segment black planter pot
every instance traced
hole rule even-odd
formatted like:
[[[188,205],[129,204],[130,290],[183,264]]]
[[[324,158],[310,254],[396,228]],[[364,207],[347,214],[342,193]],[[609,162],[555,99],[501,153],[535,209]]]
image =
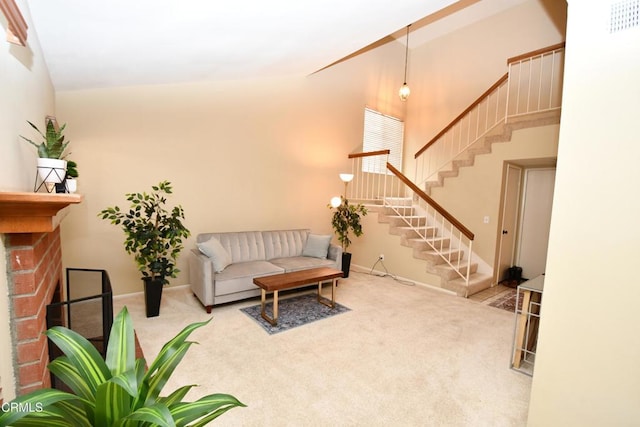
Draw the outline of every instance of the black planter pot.
[[[66,193],[68,192],[66,186],[66,180],[64,180],[60,183],[56,183],[55,186],[56,193]]]
[[[146,312],[146,317],[157,317],[159,314],[163,288],[163,280],[160,278],[151,279],[150,277],[143,277],[144,285],[145,304]]]
[[[342,265],[343,277],[345,278],[349,277],[350,267],[352,254],[351,253],[343,252],[342,255]]]

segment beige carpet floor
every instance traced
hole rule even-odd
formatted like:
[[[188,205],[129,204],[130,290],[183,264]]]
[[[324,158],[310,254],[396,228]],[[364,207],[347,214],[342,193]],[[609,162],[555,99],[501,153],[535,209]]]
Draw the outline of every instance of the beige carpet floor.
[[[164,395],[184,384],[200,384],[186,397],[192,401],[205,394],[220,392],[232,394],[249,407],[232,409],[213,424],[233,426],[522,426],[526,424],[531,378],[509,368],[515,318],[512,313],[421,286],[408,286],[391,279],[353,272],[348,279],[340,280],[336,299],[352,311],[273,335],[268,334],[238,308],[258,303],[256,299],[214,308],[209,316],[187,287],[166,288],[159,318],[145,318],[142,294],[117,297],[114,301],[116,313],[125,304],[130,311],[148,363],[165,342],[188,324],[213,317],[212,322],[191,336],[201,344],[192,347],[166,388]]]

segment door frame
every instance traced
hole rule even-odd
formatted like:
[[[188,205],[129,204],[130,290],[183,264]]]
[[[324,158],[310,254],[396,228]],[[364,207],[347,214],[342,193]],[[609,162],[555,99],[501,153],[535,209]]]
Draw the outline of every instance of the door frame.
[[[505,162],[503,172],[502,184],[498,222],[498,226],[496,232],[496,252],[494,264],[493,283],[496,284],[500,283],[502,273],[501,268],[503,254],[509,253],[512,263],[515,259],[517,243],[517,234],[521,217],[521,210],[520,210],[522,190],[523,186],[524,167],[513,163]],[[503,248],[503,230],[506,228],[504,222],[507,209],[512,209],[515,220],[511,232],[514,237],[510,248]],[[518,170],[519,174],[516,189],[515,200],[511,199],[512,194],[508,194],[510,169]],[[507,204],[511,205],[508,208]]]
[[[493,271],[493,283],[495,287],[501,280],[500,259],[502,255],[502,230],[505,205],[506,189],[509,167],[521,168],[520,182],[518,194],[518,202],[516,208],[517,215],[515,237],[512,252],[512,260],[516,261],[519,254],[517,253],[519,246],[520,233],[522,226],[524,188],[525,184],[524,179],[527,170],[536,169],[556,169],[556,159],[537,159],[539,160],[511,161],[505,161],[503,171],[502,185],[499,209],[498,226],[496,232],[496,247]]]
[[[522,267],[526,267],[521,260],[523,240],[525,234],[523,230],[525,225],[524,220],[527,201],[528,187],[530,184],[530,177],[529,173],[533,171],[543,171],[554,172],[553,186],[551,188],[550,200],[549,201],[552,206],[555,186],[555,175],[556,167],[533,167],[524,169],[524,174],[522,182],[522,188],[521,192],[522,196],[521,205],[519,211],[518,232],[514,257],[516,264]],[[550,208],[548,218],[549,224],[550,222],[551,210]],[[523,278],[526,272],[523,271]],[[530,279],[534,277],[526,277]]]

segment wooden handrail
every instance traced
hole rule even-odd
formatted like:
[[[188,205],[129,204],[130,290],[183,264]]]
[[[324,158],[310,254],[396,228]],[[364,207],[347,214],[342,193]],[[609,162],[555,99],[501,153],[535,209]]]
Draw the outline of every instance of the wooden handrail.
[[[554,45],[539,49],[529,52],[507,59],[507,65],[516,62],[520,61],[524,59],[530,58],[541,55],[545,53],[552,52],[564,48],[566,43],[562,42]]]
[[[450,213],[436,202],[422,190],[393,166],[389,163],[387,163],[387,168],[398,177],[398,178],[421,198],[434,208],[440,214],[458,229],[470,240],[474,241],[474,234]]]
[[[508,79],[508,72],[495,83],[460,114],[441,131],[434,137],[424,146],[415,154],[414,158],[417,158],[432,145],[443,135],[449,130],[468,113],[479,104],[492,92]]]
[[[388,154],[390,154],[390,149],[385,149],[387,150],[383,150],[368,152],[353,153],[348,155],[348,158],[353,159],[351,158],[356,158],[374,156]]]

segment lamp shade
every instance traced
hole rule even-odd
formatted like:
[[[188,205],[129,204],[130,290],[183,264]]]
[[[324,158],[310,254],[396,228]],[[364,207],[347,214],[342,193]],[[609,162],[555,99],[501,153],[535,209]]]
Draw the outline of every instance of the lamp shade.
[[[343,182],[347,183],[353,180],[354,176],[353,174],[346,173],[342,173],[340,174],[340,178]]]
[[[336,196],[332,198],[331,197],[330,204],[333,208],[337,208],[338,207],[342,204],[342,200],[340,196]]]

